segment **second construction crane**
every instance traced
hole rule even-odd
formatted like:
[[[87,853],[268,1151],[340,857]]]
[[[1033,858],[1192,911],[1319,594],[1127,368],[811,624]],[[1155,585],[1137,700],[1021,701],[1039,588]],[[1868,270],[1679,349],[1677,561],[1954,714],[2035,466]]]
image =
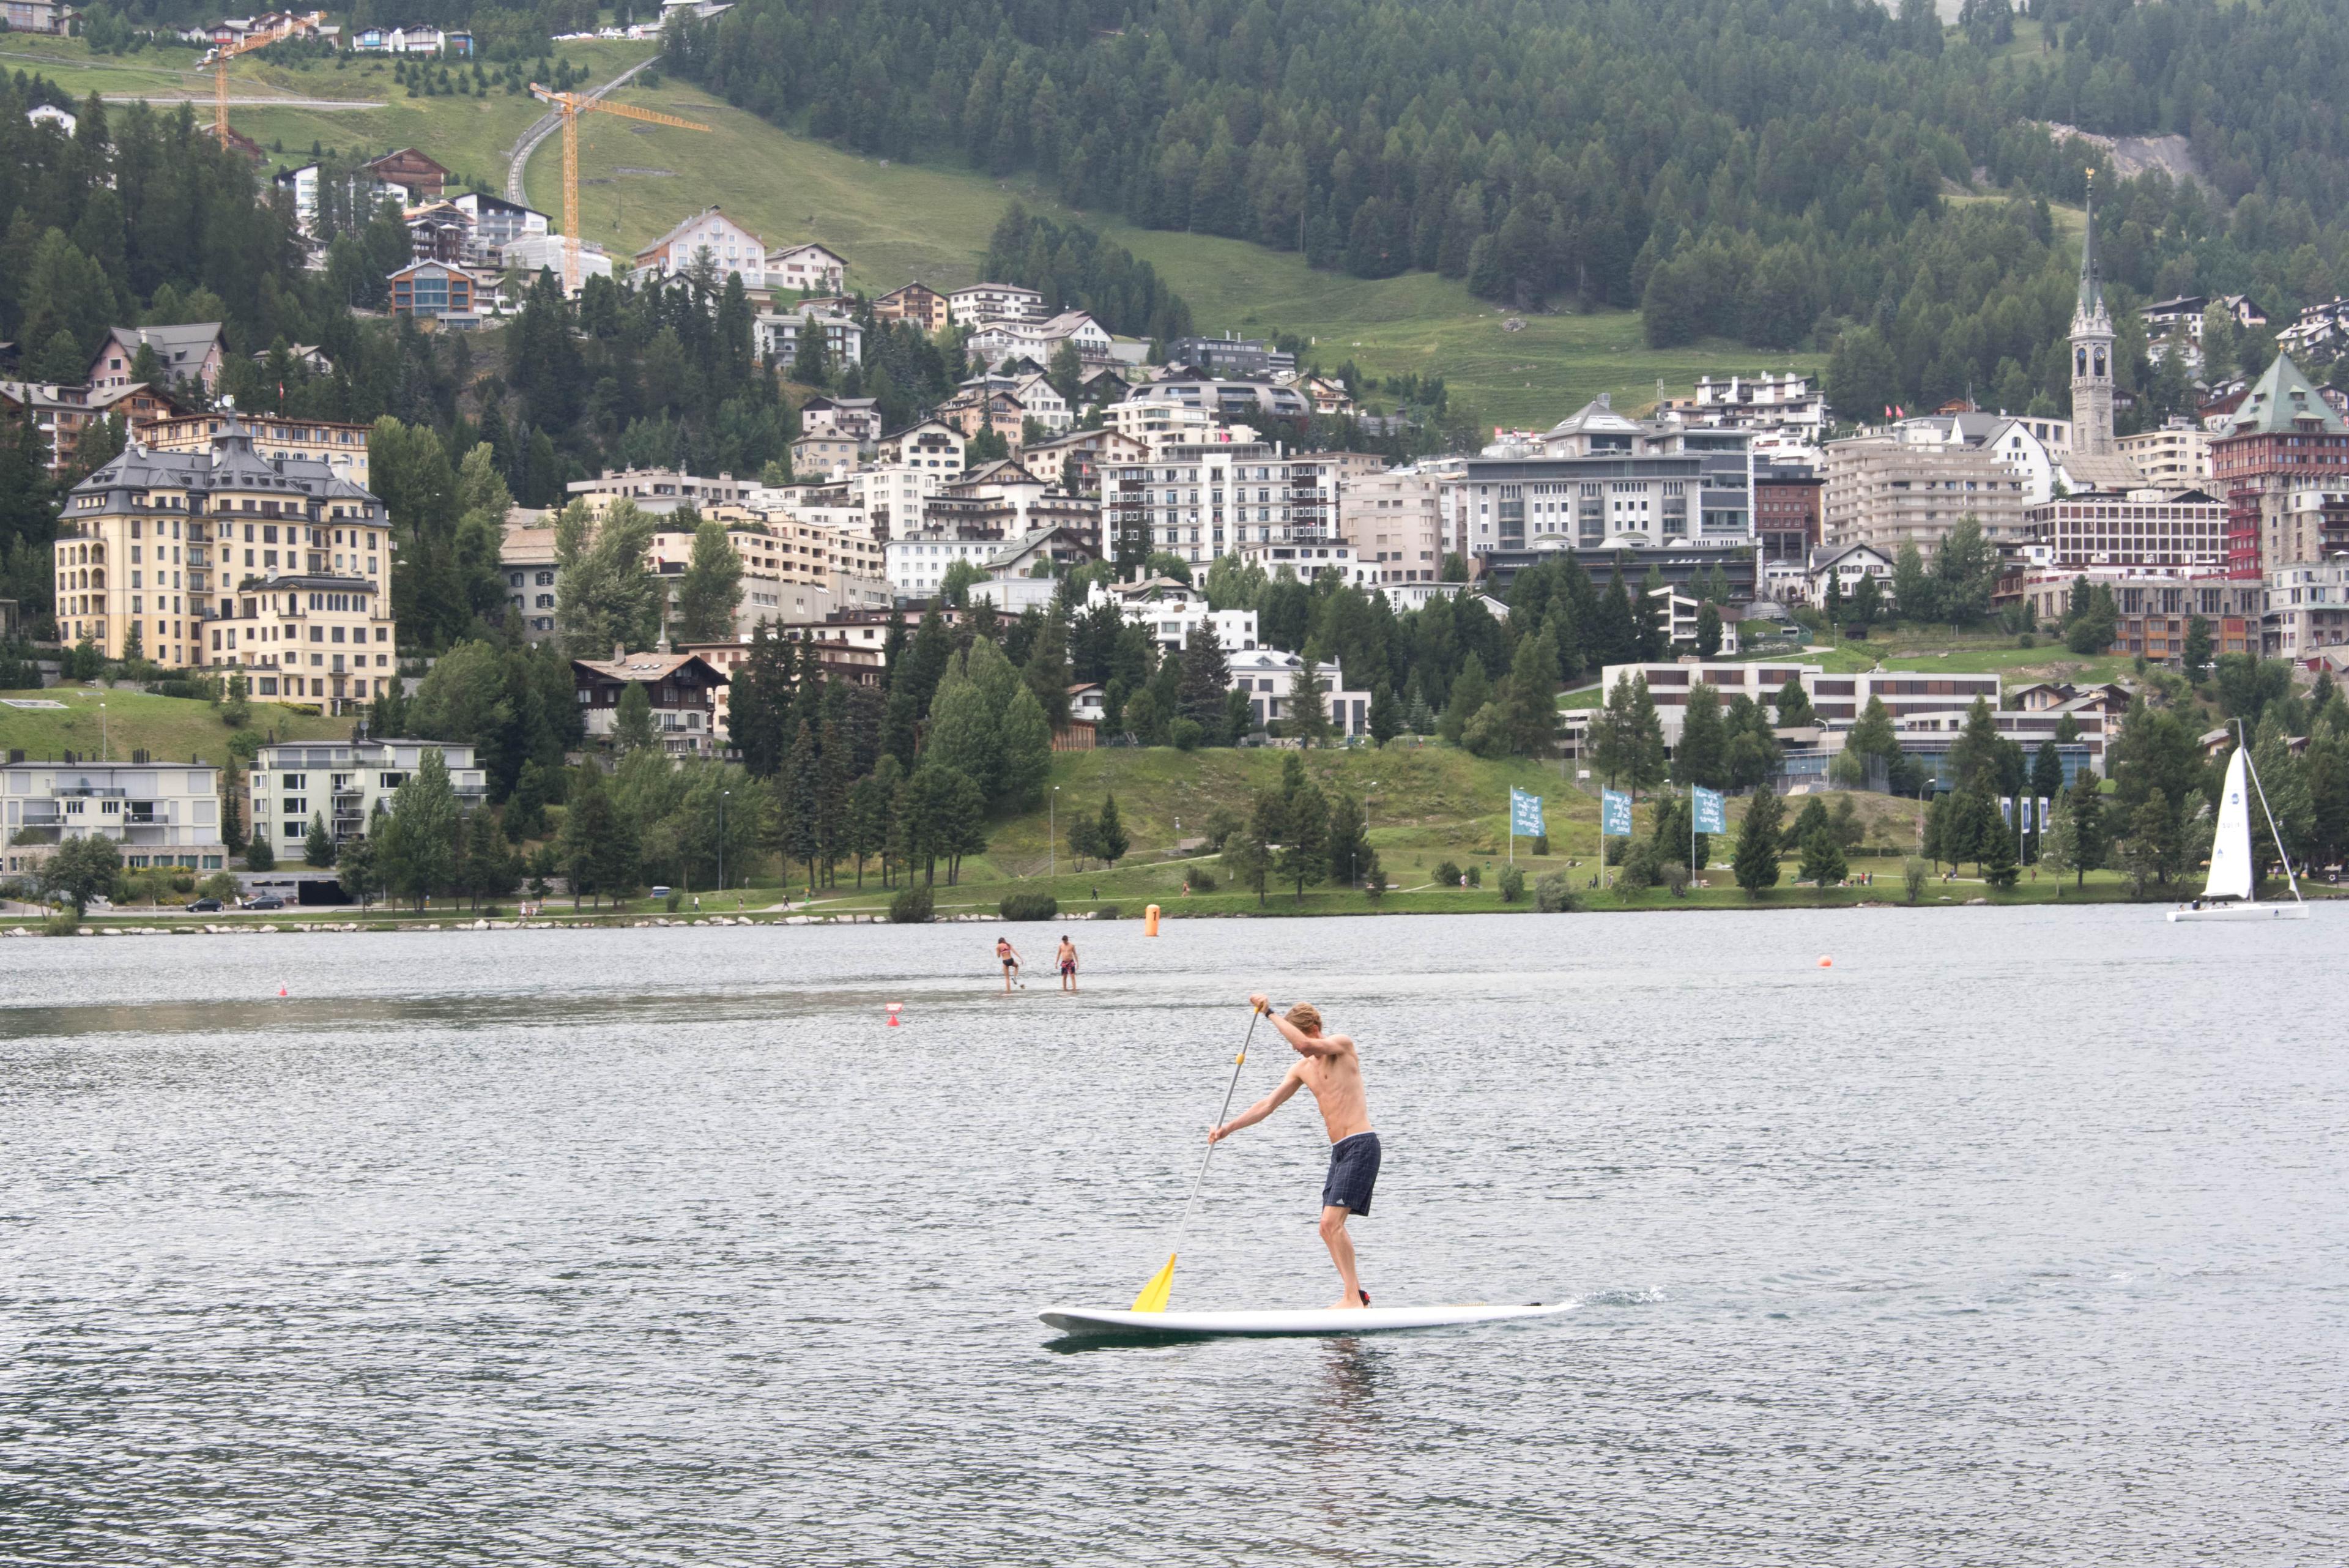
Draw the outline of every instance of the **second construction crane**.
[[[580,286],[578,257],[580,228],[578,210],[578,115],[584,111],[605,113],[679,129],[709,132],[714,128],[696,121],[596,99],[585,93],[558,92],[533,82],[530,90],[534,97],[555,107],[561,113],[564,166],[564,286],[566,296],[576,296]]]
[[[314,33],[325,19],[325,12],[313,12],[304,16],[282,14],[269,26],[246,33],[242,36],[216,46],[206,57],[214,73],[214,131],[220,145],[225,150],[232,144],[228,113],[228,70],[231,58],[258,50],[298,34]]]

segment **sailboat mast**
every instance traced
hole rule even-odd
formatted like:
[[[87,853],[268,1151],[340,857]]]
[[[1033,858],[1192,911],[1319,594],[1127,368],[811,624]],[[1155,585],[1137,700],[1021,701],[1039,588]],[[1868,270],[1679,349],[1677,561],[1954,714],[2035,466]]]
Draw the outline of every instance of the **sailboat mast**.
[[[2242,747],[2246,768],[2252,781],[2270,827],[2271,836],[2287,875],[2288,887],[2295,901],[2302,901],[2286,847],[2277,828],[2255,765],[2251,761],[2246,736],[2241,726],[2241,722],[2238,720],[2239,742]]]

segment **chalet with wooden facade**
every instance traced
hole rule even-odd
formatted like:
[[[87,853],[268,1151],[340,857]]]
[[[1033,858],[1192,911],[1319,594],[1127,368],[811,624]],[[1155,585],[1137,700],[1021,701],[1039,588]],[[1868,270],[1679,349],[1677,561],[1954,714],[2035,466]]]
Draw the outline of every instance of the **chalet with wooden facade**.
[[[654,725],[665,751],[671,755],[714,756],[719,749],[718,693],[729,679],[703,658],[692,652],[629,652],[616,647],[610,660],[572,660],[574,690],[587,734],[608,740],[614,733],[620,698],[630,684],[644,688],[651,706]]]

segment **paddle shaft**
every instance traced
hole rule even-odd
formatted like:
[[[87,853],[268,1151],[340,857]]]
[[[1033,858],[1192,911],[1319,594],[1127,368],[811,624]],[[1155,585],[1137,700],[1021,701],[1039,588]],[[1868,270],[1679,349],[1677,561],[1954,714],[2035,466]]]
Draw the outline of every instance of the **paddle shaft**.
[[[1261,1011],[1252,1009],[1250,1026],[1241,1052],[1236,1060],[1235,1070],[1227,1085],[1226,1094],[1214,1125],[1220,1127],[1227,1116],[1257,1021],[1263,1015]],[[1216,1146],[1211,1141],[1204,1157],[1177,1228],[1172,1251],[1178,1252],[1193,1207],[1200,1190]]]

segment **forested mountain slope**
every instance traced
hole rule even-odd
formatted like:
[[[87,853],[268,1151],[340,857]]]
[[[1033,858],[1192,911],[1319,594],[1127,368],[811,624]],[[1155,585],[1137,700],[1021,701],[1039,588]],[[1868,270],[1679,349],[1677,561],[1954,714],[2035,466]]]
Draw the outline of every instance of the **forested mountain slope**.
[[[2107,277],[2129,294],[2251,290],[2274,312],[2349,287],[2349,137],[2338,104],[2349,56],[2349,1],[2046,0],[2021,25],[2001,0],[1971,0],[1960,26],[1945,29],[1924,0],[1892,13],[1865,0],[745,0],[714,20],[678,26],[667,50],[678,71],[775,122],[894,159],[956,155],[994,174],[1030,170],[1074,207],[1113,211],[1141,227],[1243,237],[1364,278],[1433,270],[1513,306],[1636,306],[1656,347],[1716,333],[1758,348],[1823,347],[1862,327],[1890,365],[1866,386],[1909,402],[1976,391],[2057,392],[2074,256],[2048,205],[2082,201],[2091,162],[2107,213]],[[2114,179],[2100,150],[2050,139],[2044,120],[2109,133],[2187,135],[2212,185]]]

